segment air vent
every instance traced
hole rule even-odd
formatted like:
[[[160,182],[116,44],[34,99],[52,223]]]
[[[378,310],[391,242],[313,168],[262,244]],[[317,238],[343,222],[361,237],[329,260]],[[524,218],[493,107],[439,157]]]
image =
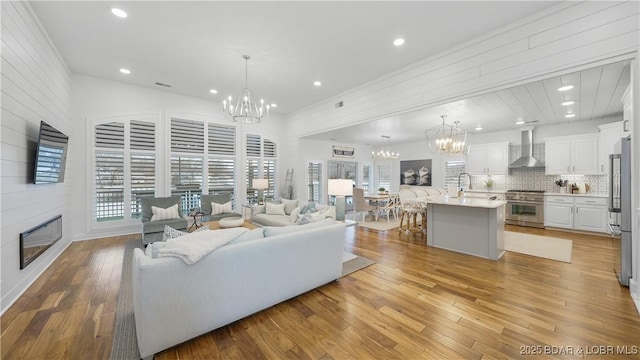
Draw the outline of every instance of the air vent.
[[[339,108],[343,107],[343,101],[339,101],[341,102],[337,102],[335,105],[335,108]]]
[[[171,87],[171,85],[158,82],[155,82],[155,85],[165,87]]]

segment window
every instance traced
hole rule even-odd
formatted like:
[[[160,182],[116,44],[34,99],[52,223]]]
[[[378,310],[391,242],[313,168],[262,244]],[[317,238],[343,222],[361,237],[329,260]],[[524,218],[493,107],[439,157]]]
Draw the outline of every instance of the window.
[[[458,178],[461,173],[465,172],[465,167],[466,161],[447,161],[445,164],[445,180],[444,178],[445,189],[448,185],[457,186],[458,182]],[[465,183],[465,188],[469,186]],[[462,180],[467,181],[466,177]]]
[[[309,201],[314,201],[318,202],[321,198],[321,188],[322,178],[321,173],[322,167],[320,162],[309,162],[307,166],[307,173],[308,193],[307,197]]]
[[[269,183],[269,188],[263,191],[263,197],[274,199],[278,198],[277,193],[278,186],[277,165],[277,150],[275,142],[267,139],[262,139],[260,135],[246,134],[246,177],[247,201],[250,203],[256,203],[258,195],[257,190],[253,189],[252,180],[259,178],[267,178]]]
[[[391,181],[391,168],[390,164],[378,164],[376,166],[377,180],[378,188],[384,187],[385,189],[389,190],[391,186],[390,187]]]
[[[141,116],[134,120],[125,117],[121,117],[109,122],[94,120],[93,124],[94,146],[94,210],[93,219],[97,222],[134,219],[140,217],[140,196],[154,195],[156,173],[155,169],[156,127],[157,120],[149,116]],[[139,120],[145,118],[149,120]]]
[[[202,194],[204,151],[204,122],[184,119],[172,118],[171,121],[171,195],[178,195],[182,197],[182,201],[181,205],[183,214],[188,214],[190,210],[195,208],[200,207],[200,195]]]
[[[362,172],[363,170],[362,187],[365,193],[367,193],[372,192],[370,187],[371,185],[371,166],[369,165],[363,165]]]
[[[208,161],[208,194],[231,193],[233,208],[237,208],[235,196],[236,150],[236,127],[216,124],[208,124],[208,152],[209,156]]]

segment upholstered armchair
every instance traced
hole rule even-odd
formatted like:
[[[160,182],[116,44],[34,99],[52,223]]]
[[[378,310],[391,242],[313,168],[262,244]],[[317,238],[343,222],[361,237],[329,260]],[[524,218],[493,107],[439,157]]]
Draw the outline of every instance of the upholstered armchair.
[[[165,224],[177,230],[187,231],[188,220],[182,217],[181,206],[181,196],[172,196],[168,197],[141,197],[142,240],[144,245],[157,241],[161,241],[163,235]],[[177,204],[177,217],[163,220],[152,220],[153,215],[152,207],[156,207],[162,209],[166,209]]]
[[[235,216],[233,217],[241,216],[240,214],[233,212],[231,205],[231,193],[219,193],[221,194],[207,195],[201,195],[201,212],[203,215],[203,221],[219,221],[221,218]],[[212,206],[213,202],[217,205]]]

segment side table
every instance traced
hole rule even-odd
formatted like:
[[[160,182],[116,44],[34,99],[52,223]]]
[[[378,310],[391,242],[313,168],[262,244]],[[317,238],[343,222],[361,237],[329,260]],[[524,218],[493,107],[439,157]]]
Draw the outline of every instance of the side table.
[[[197,229],[203,225],[200,223],[198,223],[198,218],[202,219],[203,214],[198,212],[199,213],[190,213],[189,216],[193,218],[193,222],[186,231],[190,232],[194,230]]]

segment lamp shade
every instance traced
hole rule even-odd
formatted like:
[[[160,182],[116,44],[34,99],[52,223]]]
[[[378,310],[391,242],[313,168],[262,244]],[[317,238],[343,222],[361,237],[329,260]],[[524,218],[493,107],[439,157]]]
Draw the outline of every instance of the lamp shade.
[[[268,189],[269,186],[268,179],[253,179],[252,182],[252,188],[254,189],[263,190]]]
[[[353,181],[349,179],[328,179],[328,194],[338,196],[349,196],[353,194]]]

